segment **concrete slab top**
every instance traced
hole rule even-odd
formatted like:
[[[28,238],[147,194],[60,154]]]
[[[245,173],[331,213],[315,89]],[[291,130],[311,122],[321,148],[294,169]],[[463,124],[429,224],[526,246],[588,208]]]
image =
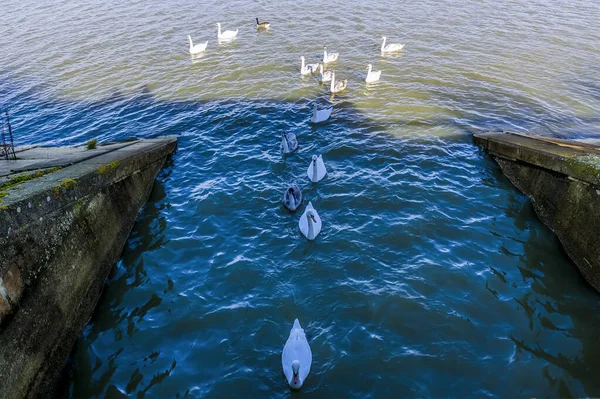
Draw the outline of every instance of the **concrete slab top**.
[[[105,168],[109,170],[121,161],[154,151],[158,148],[168,146],[177,141],[176,136],[166,136],[154,139],[145,139],[100,146],[96,149],[90,151],[84,147],[37,147],[23,151],[17,160],[8,161],[0,160],[0,187],[5,183],[4,189],[0,191],[0,202],[5,206],[32,195],[38,191],[59,183],[62,179],[81,176],[91,172],[96,172]],[[12,183],[17,181],[16,177],[26,179],[16,184]]]
[[[493,155],[508,159],[527,163],[569,176],[600,187],[600,143],[585,141],[566,140],[532,136],[524,134],[507,132],[476,132],[474,136],[474,142],[482,147]]]

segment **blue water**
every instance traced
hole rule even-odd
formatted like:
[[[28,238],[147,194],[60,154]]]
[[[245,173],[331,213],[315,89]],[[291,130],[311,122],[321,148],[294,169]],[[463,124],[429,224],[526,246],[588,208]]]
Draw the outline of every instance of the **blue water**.
[[[290,2],[210,5],[194,3],[44,2],[34,8],[9,0],[7,23],[0,25],[0,46],[10,54],[0,68],[0,104],[10,107],[17,143],[79,144],[96,137],[101,141],[170,134],[179,136],[178,151],[164,167],[110,276],[93,317],[74,348],[57,396],[68,397],[344,397],[369,398],[424,397],[600,397],[599,294],[589,287],[567,257],[554,234],[538,221],[529,200],[511,185],[490,157],[471,143],[470,128],[502,128],[570,138],[598,136],[600,97],[597,76],[600,7],[596,3],[480,2],[371,5],[334,2],[322,12]],[[305,328],[313,353],[312,371],[299,395],[289,391],[281,371],[281,351],[296,316]],[[335,71],[349,80],[349,91],[332,99],[314,79],[299,78],[297,56],[304,54],[316,61],[323,41],[342,55]],[[280,201],[289,182],[296,182],[323,219],[323,231],[313,243],[305,240],[298,231],[299,213],[289,214]],[[332,121],[316,128],[307,123],[313,101],[335,103]],[[305,177],[311,155],[322,153],[329,172],[316,186]],[[217,46],[212,25],[218,17],[226,29],[240,27],[240,37],[235,44]],[[377,55],[378,35],[386,33],[391,42],[407,42],[403,55],[382,58]],[[382,83],[368,89],[359,81],[367,57],[382,71]],[[186,34],[210,40],[207,54],[197,61],[187,55]],[[297,134],[299,151],[283,159],[277,138],[282,130]],[[272,22],[271,34],[258,34],[247,23],[246,13]],[[327,25],[329,29],[317,33],[308,27]],[[341,15],[334,13],[343,6],[355,12]]]

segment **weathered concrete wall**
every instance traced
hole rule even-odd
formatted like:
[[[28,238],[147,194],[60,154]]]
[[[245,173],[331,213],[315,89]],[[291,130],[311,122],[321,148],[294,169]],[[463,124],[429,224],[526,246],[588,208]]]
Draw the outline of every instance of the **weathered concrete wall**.
[[[141,207],[148,198],[156,176],[167,157],[176,147],[176,139],[169,139],[143,141],[81,161],[28,183],[4,199],[0,213],[0,352],[0,398],[50,397],[60,373],[76,339],[91,316],[106,278],[120,254]]]
[[[600,147],[584,143],[507,134],[488,133],[474,135],[475,143],[485,148],[495,159],[503,172],[518,189],[531,198],[535,211],[542,222],[555,232],[567,253],[587,280],[596,290],[600,291],[600,245],[598,245],[598,229],[600,222]]]

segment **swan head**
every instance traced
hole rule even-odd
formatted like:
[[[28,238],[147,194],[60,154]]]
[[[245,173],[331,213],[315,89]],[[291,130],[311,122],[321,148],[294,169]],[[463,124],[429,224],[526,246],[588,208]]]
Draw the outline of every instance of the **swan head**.
[[[293,195],[294,193],[294,189],[291,185],[288,189],[288,193]]]
[[[312,158],[313,165],[314,163],[315,165],[318,158],[317,155],[313,155]],[[316,108],[316,105],[315,106]]]
[[[292,367],[293,375],[291,381],[289,382],[291,387],[297,389],[301,387],[303,382],[300,378],[299,374],[299,370],[300,364],[298,360],[294,360],[292,363]]]
[[[368,64],[367,69],[371,69],[372,68],[372,64]]]
[[[382,36],[382,40],[386,40],[386,36]]]
[[[306,214],[307,219],[310,223],[311,218],[316,225],[317,221],[318,220],[316,220],[313,212],[312,211],[308,211]]]

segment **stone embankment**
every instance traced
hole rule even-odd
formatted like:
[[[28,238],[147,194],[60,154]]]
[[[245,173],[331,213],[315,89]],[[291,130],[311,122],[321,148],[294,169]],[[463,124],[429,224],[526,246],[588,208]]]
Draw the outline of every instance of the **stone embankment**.
[[[600,142],[590,140],[586,141],[563,140],[504,132],[475,132],[473,141],[493,156],[503,172],[518,189],[531,198],[535,211],[542,222],[555,232],[569,256],[577,266],[585,278],[596,290],[600,291],[600,245],[598,245],[598,228],[600,224]]]
[[[17,160],[0,161],[0,398],[16,398],[50,396],[76,339],[91,316],[109,272],[118,259],[140,209],[148,198],[158,173],[167,158],[176,149],[177,139],[172,137],[109,144],[93,149],[82,147],[65,147],[55,148],[33,147],[17,149]]]

